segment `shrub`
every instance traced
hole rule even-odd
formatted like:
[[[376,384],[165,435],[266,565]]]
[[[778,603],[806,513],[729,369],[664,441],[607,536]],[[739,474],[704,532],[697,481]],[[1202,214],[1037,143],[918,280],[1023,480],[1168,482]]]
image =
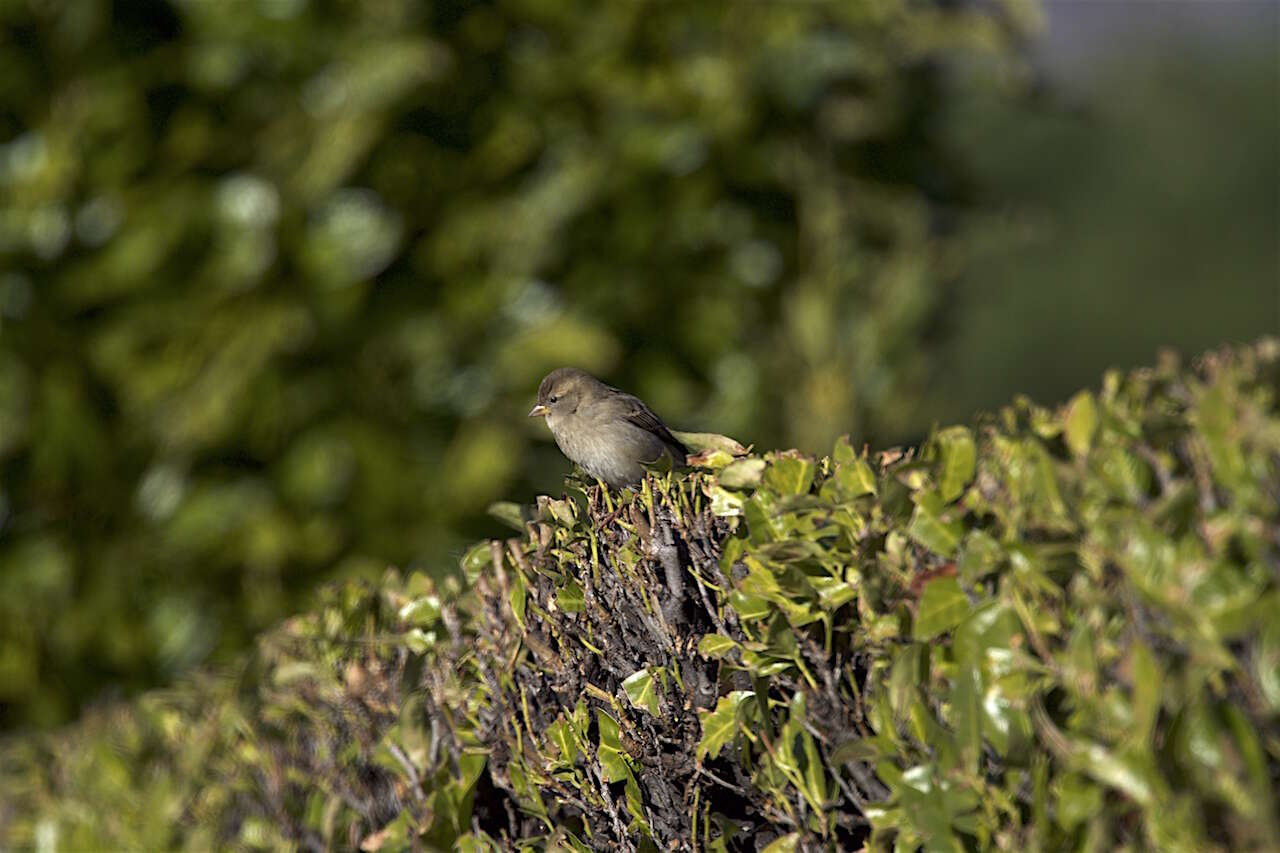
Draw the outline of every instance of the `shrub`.
[[[950,91],[996,88],[996,79],[942,73],[956,56],[1012,65],[1030,6],[1016,1],[976,5],[895,0],[825,4],[502,2],[230,0],[78,0],[68,3],[0,3],[0,571],[0,728],[62,723],[105,687],[134,690],[165,683],[202,662],[232,660],[258,632],[309,604],[320,580],[379,575],[385,563],[433,565],[495,529],[483,512],[492,500],[557,483],[559,456],[514,415],[548,369],[573,363],[640,392],[667,415],[822,448],[842,429],[902,435],[919,428],[929,361],[945,302],[941,280],[966,251],[967,166],[937,130]]]
[[[1056,412],[1021,400],[974,426],[938,429],[920,450],[870,455],[843,440],[822,460],[791,452],[738,455],[730,444],[705,450],[697,473],[656,475],[622,497],[572,483],[564,497],[527,508],[497,507],[522,535],[476,545],[463,559],[465,579],[389,578],[379,589],[350,584],[332,590],[325,608],[273,631],[235,682],[205,678],[127,709],[105,710],[61,736],[6,746],[1,840],[20,845],[53,833],[70,845],[360,845],[362,849],[848,849],[862,843],[899,849],[1048,848],[1262,849],[1280,844],[1274,787],[1280,774],[1280,523],[1280,343],[1207,355],[1190,371],[1165,358],[1157,368],[1107,376],[1099,393],[1082,392]]]

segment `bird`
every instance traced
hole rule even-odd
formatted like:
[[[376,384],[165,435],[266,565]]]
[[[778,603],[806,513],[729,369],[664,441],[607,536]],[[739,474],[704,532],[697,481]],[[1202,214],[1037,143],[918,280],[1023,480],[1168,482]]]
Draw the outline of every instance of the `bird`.
[[[528,417],[544,417],[557,445],[566,457],[589,475],[616,489],[636,484],[645,476],[645,465],[657,462],[666,452],[676,465],[686,465],[688,450],[655,413],[639,398],[604,383],[582,370],[563,366],[549,373],[540,384],[536,403]]]

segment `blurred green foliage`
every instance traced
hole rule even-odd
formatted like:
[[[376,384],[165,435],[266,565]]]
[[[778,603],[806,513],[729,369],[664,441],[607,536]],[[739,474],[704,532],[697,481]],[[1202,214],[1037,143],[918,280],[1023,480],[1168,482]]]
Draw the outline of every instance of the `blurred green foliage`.
[[[643,395],[674,423],[740,433],[756,441],[821,447],[837,433],[898,434],[918,419],[927,363],[919,341],[938,317],[938,266],[965,191],[956,162],[937,133],[940,64],[960,53],[1001,64],[1032,12],[1023,0],[964,5],[873,0],[836,4],[669,4],[518,0],[496,3],[323,0],[9,0],[0,6],[0,727],[58,723],[106,684],[127,690],[170,679],[200,660],[228,655],[299,602],[322,576],[377,576],[388,562],[439,567],[462,542],[491,530],[481,511],[490,501],[554,484],[565,464],[523,414],[540,374],[564,363],[591,369]]]
[[[320,608],[269,633],[235,682],[204,677],[130,706],[99,710],[63,733],[11,740],[0,753],[0,843],[86,849],[357,847],[366,850],[854,850],[1269,850],[1280,845],[1275,786],[1280,765],[1280,631],[1273,616],[1280,607],[1280,341],[1209,354],[1188,370],[1172,359],[1125,376],[1115,372],[1054,411],[1020,400],[978,424],[935,431],[920,453],[858,454],[844,438],[820,460],[791,451],[715,461],[716,470],[656,478],[614,500],[576,488],[562,500],[541,499],[518,538],[476,544],[462,560],[467,579],[388,575],[377,587],[352,583],[329,590]],[[678,573],[664,572],[665,554],[679,552]]]
[[[1217,42],[1138,43],[1026,99],[997,99],[972,86],[948,100],[943,125],[970,168],[984,215],[971,217],[962,272],[956,281],[954,309],[947,312],[947,334],[938,349],[931,395],[939,419],[967,419],[975,409],[995,407],[1015,393],[1028,393],[1043,401],[1061,400],[1104,369],[1145,364],[1159,347],[1172,347],[1187,356],[1228,341],[1242,342],[1280,331],[1280,110],[1280,44],[1274,24],[1267,33],[1226,50]],[[1114,3],[1113,17],[1145,15],[1141,2]]]

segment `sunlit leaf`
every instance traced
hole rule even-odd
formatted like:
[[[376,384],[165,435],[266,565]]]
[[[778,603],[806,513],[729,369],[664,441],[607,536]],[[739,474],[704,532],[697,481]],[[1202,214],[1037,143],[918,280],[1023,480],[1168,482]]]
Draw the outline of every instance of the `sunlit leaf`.
[[[971,604],[955,577],[941,577],[931,580],[926,584],[918,606],[914,624],[913,637],[918,640],[929,640],[959,624],[970,612]]]
[[[732,741],[739,728],[743,703],[755,696],[754,691],[744,690],[737,690],[719,699],[713,711],[700,710],[702,736],[697,749],[697,759],[702,760],[708,757],[715,759],[725,745]]]
[[[632,705],[637,708],[645,710],[654,715],[659,714],[659,705],[654,673],[649,667],[637,671],[630,676],[623,680],[622,684],[625,692]]]
[[[959,497],[974,474],[976,458],[976,446],[969,430],[963,427],[953,427],[938,432],[933,439],[940,458],[939,465],[938,484],[939,494],[943,503],[949,503]]]

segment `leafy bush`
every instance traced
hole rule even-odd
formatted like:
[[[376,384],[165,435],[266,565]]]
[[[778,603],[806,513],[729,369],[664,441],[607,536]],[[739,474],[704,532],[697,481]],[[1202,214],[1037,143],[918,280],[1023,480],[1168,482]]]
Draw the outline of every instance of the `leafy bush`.
[[[1,839],[20,846],[42,836],[74,846],[357,845],[364,849],[848,849],[862,843],[899,849],[1264,849],[1280,844],[1275,787],[1280,776],[1280,432],[1280,342],[1208,355],[1190,372],[1168,359],[1079,395],[1057,412],[1021,400],[975,426],[939,429],[918,452],[859,453],[844,439],[822,460],[791,451],[738,456],[730,443],[705,450],[698,473],[654,476],[623,497],[572,484],[566,497],[498,511],[522,527],[521,537],[477,544],[462,561],[466,580],[391,576],[376,590],[352,583],[331,591],[326,607],[267,636],[236,682],[205,678],[127,709],[106,710],[63,735],[6,745]]]
[[[0,4],[0,649],[0,727],[48,725],[68,719],[101,688],[161,685],[205,659],[228,660],[260,630],[301,608],[321,578],[379,575],[385,563],[435,565],[493,529],[483,511],[496,498],[541,490],[558,479],[558,455],[516,416],[547,369],[577,363],[642,393],[672,419],[820,448],[843,429],[900,433],[918,424],[925,360],[922,341],[940,311],[940,270],[958,247],[951,230],[964,203],[963,170],[936,132],[944,62],[960,54],[1001,61],[1011,53],[1023,0],[981,5],[884,0],[830,4],[604,4],[567,0],[315,2],[300,0],[81,0]]]

